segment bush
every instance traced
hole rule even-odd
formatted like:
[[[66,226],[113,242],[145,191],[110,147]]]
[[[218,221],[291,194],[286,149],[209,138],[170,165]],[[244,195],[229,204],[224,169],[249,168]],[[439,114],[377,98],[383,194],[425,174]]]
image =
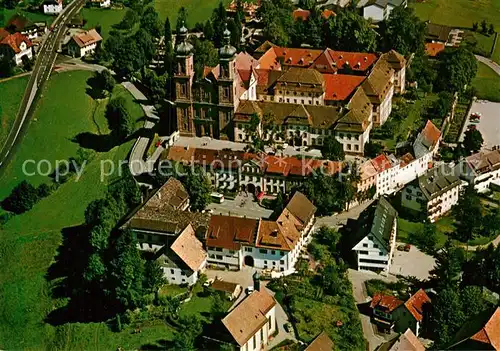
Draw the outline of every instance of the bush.
[[[7,198],[2,201],[2,206],[5,210],[13,212],[19,214],[29,211],[36,203],[39,199],[39,194],[36,188],[25,180],[24,180],[15,187]]]

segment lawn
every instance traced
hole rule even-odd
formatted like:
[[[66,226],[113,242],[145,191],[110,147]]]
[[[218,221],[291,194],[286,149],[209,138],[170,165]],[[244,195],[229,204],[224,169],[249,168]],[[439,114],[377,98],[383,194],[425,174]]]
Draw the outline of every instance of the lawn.
[[[368,296],[373,297],[377,293],[382,293],[388,295],[394,295],[403,300],[407,298],[407,287],[402,281],[394,282],[387,282],[377,279],[370,279],[365,282],[365,285]]]
[[[188,28],[193,28],[197,22],[204,22],[211,17],[213,9],[214,9],[220,4],[220,0],[154,0],[154,6],[159,13],[162,21],[165,21],[166,17],[168,16],[172,27],[175,28],[177,19],[178,12],[181,7],[185,7],[188,13],[187,24]],[[229,0],[222,0],[225,6],[231,1]]]
[[[472,84],[477,91],[477,98],[482,99],[498,102],[500,102],[500,77],[491,68],[484,64],[479,62],[478,65],[478,70],[475,78],[473,79]]]
[[[480,23],[484,18],[488,24],[492,23],[497,31],[500,30],[500,1],[496,0],[426,0],[425,2],[413,3],[411,5],[416,11],[417,15],[423,20],[445,25],[471,28],[474,21]],[[496,62],[500,62],[500,45],[497,44],[493,57]]]
[[[83,223],[85,208],[89,202],[103,196],[111,177],[100,181],[100,162],[109,159],[115,162],[125,159],[134,141],[130,141],[105,152],[96,152],[86,167],[82,177],[78,182],[73,179],[62,185],[50,196],[40,201],[31,211],[13,218],[3,226],[0,238],[0,263],[3,268],[0,272],[0,349],[19,349],[112,350],[120,346],[126,349],[139,349],[142,345],[172,338],[172,329],[162,322],[141,327],[142,333],[135,335],[130,328],[118,333],[111,332],[104,323],[50,325],[43,322],[47,314],[54,309],[65,305],[65,299],[53,299],[51,295],[51,283],[44,278],[62,240],[61,230]],[[48,181],[47,176],[26,177],[21,170],[23,161],[30,158],[37,160],[46,159],[51,163],[58,159],[65,159],[76,154],[78,147],[71,139],[80,132],[107,133],[106,123],[102,112],[106,101],[95,101],[86,94],[86,81],[92,73],[75,71],[70,73],[61,73],[53,76],[46,86],[40,99],[32,122],[13,160],[0,180],[0,198],[4,197],[16,183],[24,179],[36,184]],[[118,85],[113,94],[127,96],[129,112],[138,119],[142,116],[142,109],[134,103],[132,96]]]
[[[83,18],[87,21],[84,27],[86,29],[90,29],[95,28],[98,23],[102,27],[101,35],[104,40],[108,38],[109,32],[113,29],[113,25],[119,23],[122,19],[127,9],[109,9],[87,8],[83,8],[81,11]]]
[[[2,148],[7,138],[13,124],[19,108],[19,105],[22,99],[29,77],[30,76],[22,76],[24,77],[14,78],[0,83],[0,95],[2,98],[0,101],[0,149]]]
[[[46,15],[39,11],[37,12],[33,12],[25,10],[23,7],[19,6],[17,8],[13,9],[4,9],[5,18],[5,22],[7,22],[11,17],[17,13],[24,15],[28,19],[33,22],[46,22],[48,25],[52,23],[56,16],[52,16]]]

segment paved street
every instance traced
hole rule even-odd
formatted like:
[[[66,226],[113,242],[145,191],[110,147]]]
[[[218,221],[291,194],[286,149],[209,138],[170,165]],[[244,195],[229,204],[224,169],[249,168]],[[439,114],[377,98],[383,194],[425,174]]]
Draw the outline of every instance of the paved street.
[[[348,269],[348,276],[352,285],[354,298],[357,304],[367,303],[371,299],[367,294],[364,282],[371,279],[379,279],[388,282],[392,282],[398,280],[392,276],[384,276],[368,271],[359,271]],[[375,333],[374,327],[371,322],[369,316],[361,314],[359,314],[361,321],[364,336],[368,342],[370,351],[374,350],[381,344],[386,341],[383,337]]]
[[[42,88],[44,83],[49,79],[57,54],[59,47],[59,43],[62,39],[66,30],[66,25],[76,12],[77,13],[84,4],[86,0],[75,0],[67,5],[54,21],[51,27],[37,53],[35,63],[32,71],[15,121],[4,145],[0,145],[0,167],[0,174],[12,157],[11,151],[22,138],[30,121],[32,106],[38,93]]]
[[[476,59],[481,62],[485,64],[495,71],[500,77],[500,65],[488,58],[482,56],[476,55],[475,54]]]
[[[338,227],[344,225],[348,219],[357,219],[361,213],[373,203],[373,199],[372,201],[368,201],[358,206],[351,207],[349,210],[336,215],[320,217],[317,218],[317,222],[316,226],[318,227],[322,225],[333,227]]]

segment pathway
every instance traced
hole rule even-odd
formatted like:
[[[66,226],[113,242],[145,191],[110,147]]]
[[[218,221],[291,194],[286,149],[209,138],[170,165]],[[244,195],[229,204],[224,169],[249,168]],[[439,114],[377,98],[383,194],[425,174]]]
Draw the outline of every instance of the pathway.
[[[500,76],[500,65],[490,59],[479,55],[475,55],[476,59],[480,62],[483,63],[489,67],[493,70]]]
[[[388,282],[393,282],[398,280],[392,276],[385,276],[377,274],[373,272],[358,271],[349,268],[348,273],[349,280],[352,282],[353,295],[357,304],[362,304],[371,300],[366,291],[364,282],[371,279],[379,279]],[[386,341],[383,337],[375,333],[374,329],[369,316],[363,314],[359,314],[365,339],[368,341],[370,351],[374,350],[381,344]]]

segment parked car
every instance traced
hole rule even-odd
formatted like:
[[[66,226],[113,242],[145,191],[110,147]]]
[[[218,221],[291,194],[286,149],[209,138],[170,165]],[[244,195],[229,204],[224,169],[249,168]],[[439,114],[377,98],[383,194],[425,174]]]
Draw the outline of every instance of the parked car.
[[[252,294],[250,293],[254,292],[254,287],[252,286],[248,286],[246,289],[246,293],[248,294]]]
[[[409,252],[411,248],[411,245],[410,244],[406,244],[404,247],[404,251],[407,252]]]

